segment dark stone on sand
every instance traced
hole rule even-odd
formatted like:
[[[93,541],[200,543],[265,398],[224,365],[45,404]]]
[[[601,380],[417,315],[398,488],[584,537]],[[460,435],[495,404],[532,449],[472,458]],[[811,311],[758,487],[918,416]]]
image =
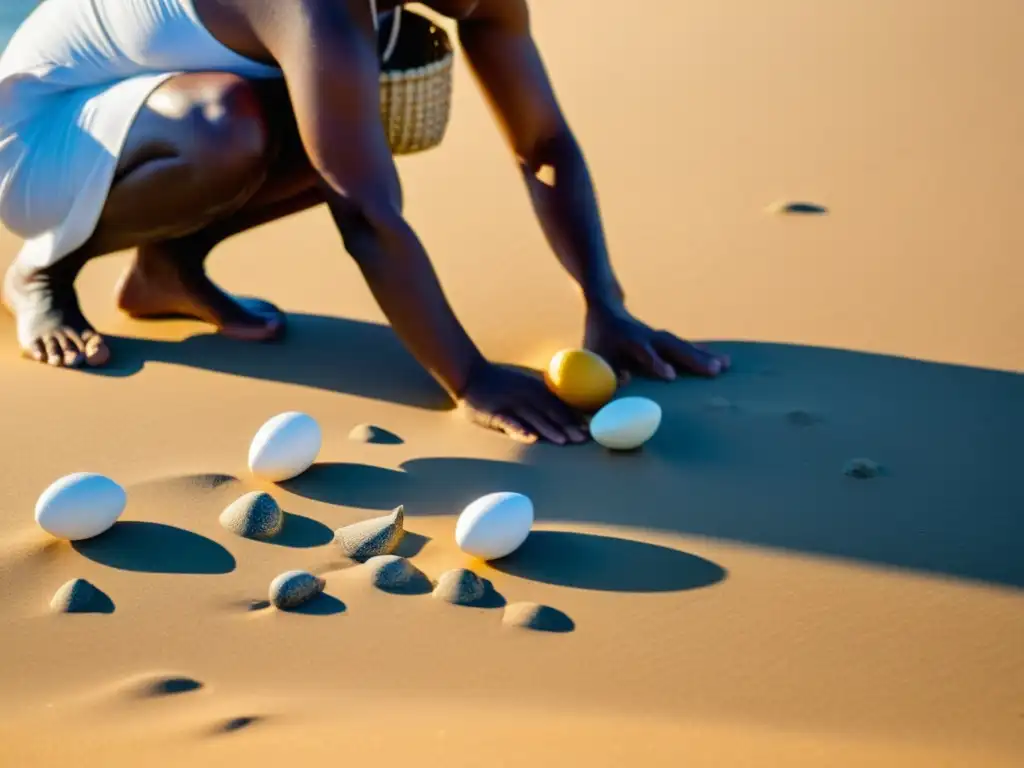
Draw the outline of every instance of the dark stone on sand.
[[[796,201],[784,201],[771,206],[772,211],[779,214],[788,215],[825,215],[829,210],[824,206],[810,202]]]
[[[108,595],[85,579],[77,578],[67,582],[58,589],[51,600],[50,605],[51,610],[56,613],[114,613],[114,604]]]
[[[506,606],[503,619],[503,624],[508,627],[527,629],[535,631],[559,633],[572,632],[576,626],[570,617],[558,610],[549,606],[526,602],[510,604]]]
[[[858,479],[869,479],[877,477],[882,473],[882,469],[881,465],[871,459],[863,458],[857,458],[849,460],[844,467],[844,474],[850,477]]]
[[[394,555],[382,555],[368,559],[363,568],[367,569],[370,581],[373,586],[383,591],[395,594],[425,594],[432,591],[432,585],[428,577],[407,559]]]
[[[334,541],[340,548],[344,556],[363,563],[370,558],[393,553],[404,536],[404,506],[399,506],[391,514],[363,521],[337,529],[334,535]]]
[[[433,597],[455,605],[474,606],[483,602],[490,588],[489,583],[468,569],[460,568],[445,572],[438,579],[437,585],[433,592]]]
[[[274,498],[267,493],[258,491],[245,494],[232,503],[221,513],[220,522],[224,528],[241,537],[264,540],[271,539],[282,531],[284,519],[282,511]]]
[[[403,441],[395,434],[378,426],[367,424],[360,424],[353,428],[349,434],[349,439],[353,441],[371,444],[394,445],[401,444]]]
[[[326,584],[325,580],[306,571],[294,570],[280,575],[273,580],[269,589],[269,600],[276,607],[283,610],[288,610],[296,608],[323,592]]]
[[[821,422],[822,418],[816,414],[801,409],[798,409],[787,412],[786,417],[787,421],[795,426],[806,427],[812,426]]]

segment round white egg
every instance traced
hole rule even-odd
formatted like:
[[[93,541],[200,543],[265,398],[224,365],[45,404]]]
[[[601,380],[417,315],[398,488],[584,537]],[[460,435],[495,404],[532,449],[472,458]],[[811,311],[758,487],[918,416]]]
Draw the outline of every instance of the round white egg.
[[[459,547],[467,553],[484,560],[492,560],[507,556],[520,547],[529,535],[534,521],[534,509],[531,500],[524,495],[510,492],[498,492],[481,497],[466,507],[457,520],[455,538]]]
[[[590,432],[595,441],[608,449],[624,451],[637,449],[651,439],[660,426],[662,415],[662,409],[655,401],[641,397],[626,397],[611,401],[596,413],[589,425]]]
[[[74,541],[92,538],[105,532],[115,524],[126,507],[127,495],[121,486],[109,478],[99,474],[82,472],[71,474],[57,480],[42,493],[37,502],[35,510],[35,520],[40,527],[54,537]]]
[[[322,434],[318,423],[309,415],[298,412],[286,412],[271,418],[259,429],[251,442],[248,459],[250,471],[258,477],[274,482],[279,482],[293,478],[305,472],[317,459],[322,443]]]

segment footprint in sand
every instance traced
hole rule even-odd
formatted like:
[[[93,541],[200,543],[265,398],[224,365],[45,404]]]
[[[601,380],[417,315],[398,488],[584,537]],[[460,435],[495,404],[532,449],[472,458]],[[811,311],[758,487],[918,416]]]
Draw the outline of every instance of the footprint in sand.
[[[204,686],[202,682],[187,676],[163,675],[146,675],[128,681],[123,687],[124,694],[129,698],[140,700],[149,700],[181,695],[201,690]]]
[[[779,215],[824,215],[828,213],[828,210],[825,206],[811,202],[799,201],[781,201],[771,204],[768,208],[769,212]]]
[[[263,721],[265,718],[258,716],[242,716],[228,719],[214,725],[210,732],[214,736],[234,733],[251,727]]]

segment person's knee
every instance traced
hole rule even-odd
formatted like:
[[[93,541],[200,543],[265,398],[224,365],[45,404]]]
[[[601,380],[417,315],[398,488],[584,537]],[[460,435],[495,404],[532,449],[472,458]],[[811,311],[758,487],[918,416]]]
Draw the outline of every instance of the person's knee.
[[[272,143],[266,114],[254,86],[246,80],[235,76],[226,75],[209,82],[192,101],[186,118],[189,124],[190,145],[188,150],[191,163],[211,191],[237,187],[252,188],[265,178],[272,155]]]

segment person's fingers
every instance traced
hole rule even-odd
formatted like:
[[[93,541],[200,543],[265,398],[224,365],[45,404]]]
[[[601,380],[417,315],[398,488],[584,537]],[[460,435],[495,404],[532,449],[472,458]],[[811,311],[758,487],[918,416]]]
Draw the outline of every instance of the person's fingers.
[[[677,376],[674,368],[662,358],[652,344],[645,342],[635,342],[628,347],[627,356],[639,368],[638,372],[666,380],[674,380]]]
[[[568,441],[565,431],[556,426],[537,409],[526,404],[516,407],[514,413],[516,418],[528,428],[535,432],[546,440],[557,445],[563,445]]]
[[[551,394],[545,389],[543,393],[543,399],[531,401],[532,406],[548,419],[551,423],[563,432],[574,442],[585,442],[587,430],[581,414],[557,397]]]
[[[658,336],[657,344],[659,351],[673,364],[680,368],[696,374],[707,376],[716,376],[723,370],[722,362],[713,354],[681,340],[669,333],[663,333]]]
[[[692,346],[701,351],[709,354],[718,359],[722,367],[722,371],[728,370],[731,366],[731,358],[729,355],[722,353],[717,353],[710,349],[706,344],[694,342],[690,342]]]
[[[527,427],[522,421],[510,415],[502,414],[491,417],[490,426],[494,429],[504,432],[507,436],[518,442],[526,444],[531,444],[536,442],[538,438],[536,432]]]
[[[586,442],[586,430],[580,417],[570,409],[564,406],[559,400],[554,403],[547,402],[543,407],[538,408],[539,413],[545,417],[554,426],[567,436],[571,442],[576,443]]]

